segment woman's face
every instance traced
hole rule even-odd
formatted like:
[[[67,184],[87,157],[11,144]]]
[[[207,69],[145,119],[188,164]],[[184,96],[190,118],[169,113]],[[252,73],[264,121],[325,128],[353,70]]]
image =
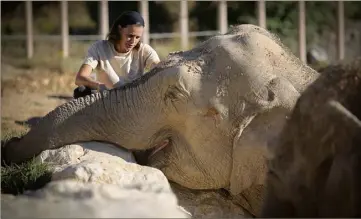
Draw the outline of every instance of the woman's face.
[[[127,27],[123,28],[120,29],[121,38],[120,42],[120,46],[121,50],[125,52],[129,52],[131,50],[138,44],[143,33],[144,28],[143,26],[135,25],[128,25]]]

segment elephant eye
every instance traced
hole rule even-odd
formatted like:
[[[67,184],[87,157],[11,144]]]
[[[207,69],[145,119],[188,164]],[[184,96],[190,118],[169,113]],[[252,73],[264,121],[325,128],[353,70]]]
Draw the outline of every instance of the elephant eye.
[[[182,103],[180,102],[185,103],[188,101],[190,94],[184,88],[173,85],[174,86],[169,86],[169,87],[166,92],[164,98],[166,105],[170,104],[174,106],[176,106],[173,104]]]

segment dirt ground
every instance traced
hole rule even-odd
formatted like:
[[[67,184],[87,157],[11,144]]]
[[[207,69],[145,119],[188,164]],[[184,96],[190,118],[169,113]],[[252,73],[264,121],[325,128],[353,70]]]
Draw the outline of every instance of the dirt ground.
[[[59,105],[71,99],[72,93],[75,87],[74,82],[74,73],[60,73],[53,70],[41,69],[24,69],[18,68],[2,63],[1,70],[1,134],[3,135],[10,132],[15,132],[27,130],[28,125],[33,124],[36,119],[45,115]]]

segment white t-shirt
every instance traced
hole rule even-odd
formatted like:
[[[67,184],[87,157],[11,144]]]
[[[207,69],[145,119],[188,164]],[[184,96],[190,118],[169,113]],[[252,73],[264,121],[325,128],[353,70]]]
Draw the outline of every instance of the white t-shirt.
[[[133,80],[143,75],[147,69],[151,67],[154,62],[159,62],[160,60],[158,55],[154,49],[148,44],[141,43],[139,49],[134,49],[126,53],[120,53],[116,51],[113,44],[107,40],[99,40],[90,46],[90,47],[83,63],[91,66],[96,72],[96,79],[100,82],[105,84],[107,88],[116,87],[132,81]]]

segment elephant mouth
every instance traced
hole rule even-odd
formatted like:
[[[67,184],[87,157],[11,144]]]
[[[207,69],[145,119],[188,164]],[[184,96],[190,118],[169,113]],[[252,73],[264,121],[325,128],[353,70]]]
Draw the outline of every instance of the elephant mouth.
[[[170,145],[170,139],[165,139],[155,144],[149,149],[145,151],[135,151],[133,152],[137,163],[141,165],[147,165],[150,158],[169,145]]]
[[[156,144],[153,148],[149,155],[149,158],[153,156],[158,152],[164,148],[169,145],[170,140],[168,139],[166,139]]]

